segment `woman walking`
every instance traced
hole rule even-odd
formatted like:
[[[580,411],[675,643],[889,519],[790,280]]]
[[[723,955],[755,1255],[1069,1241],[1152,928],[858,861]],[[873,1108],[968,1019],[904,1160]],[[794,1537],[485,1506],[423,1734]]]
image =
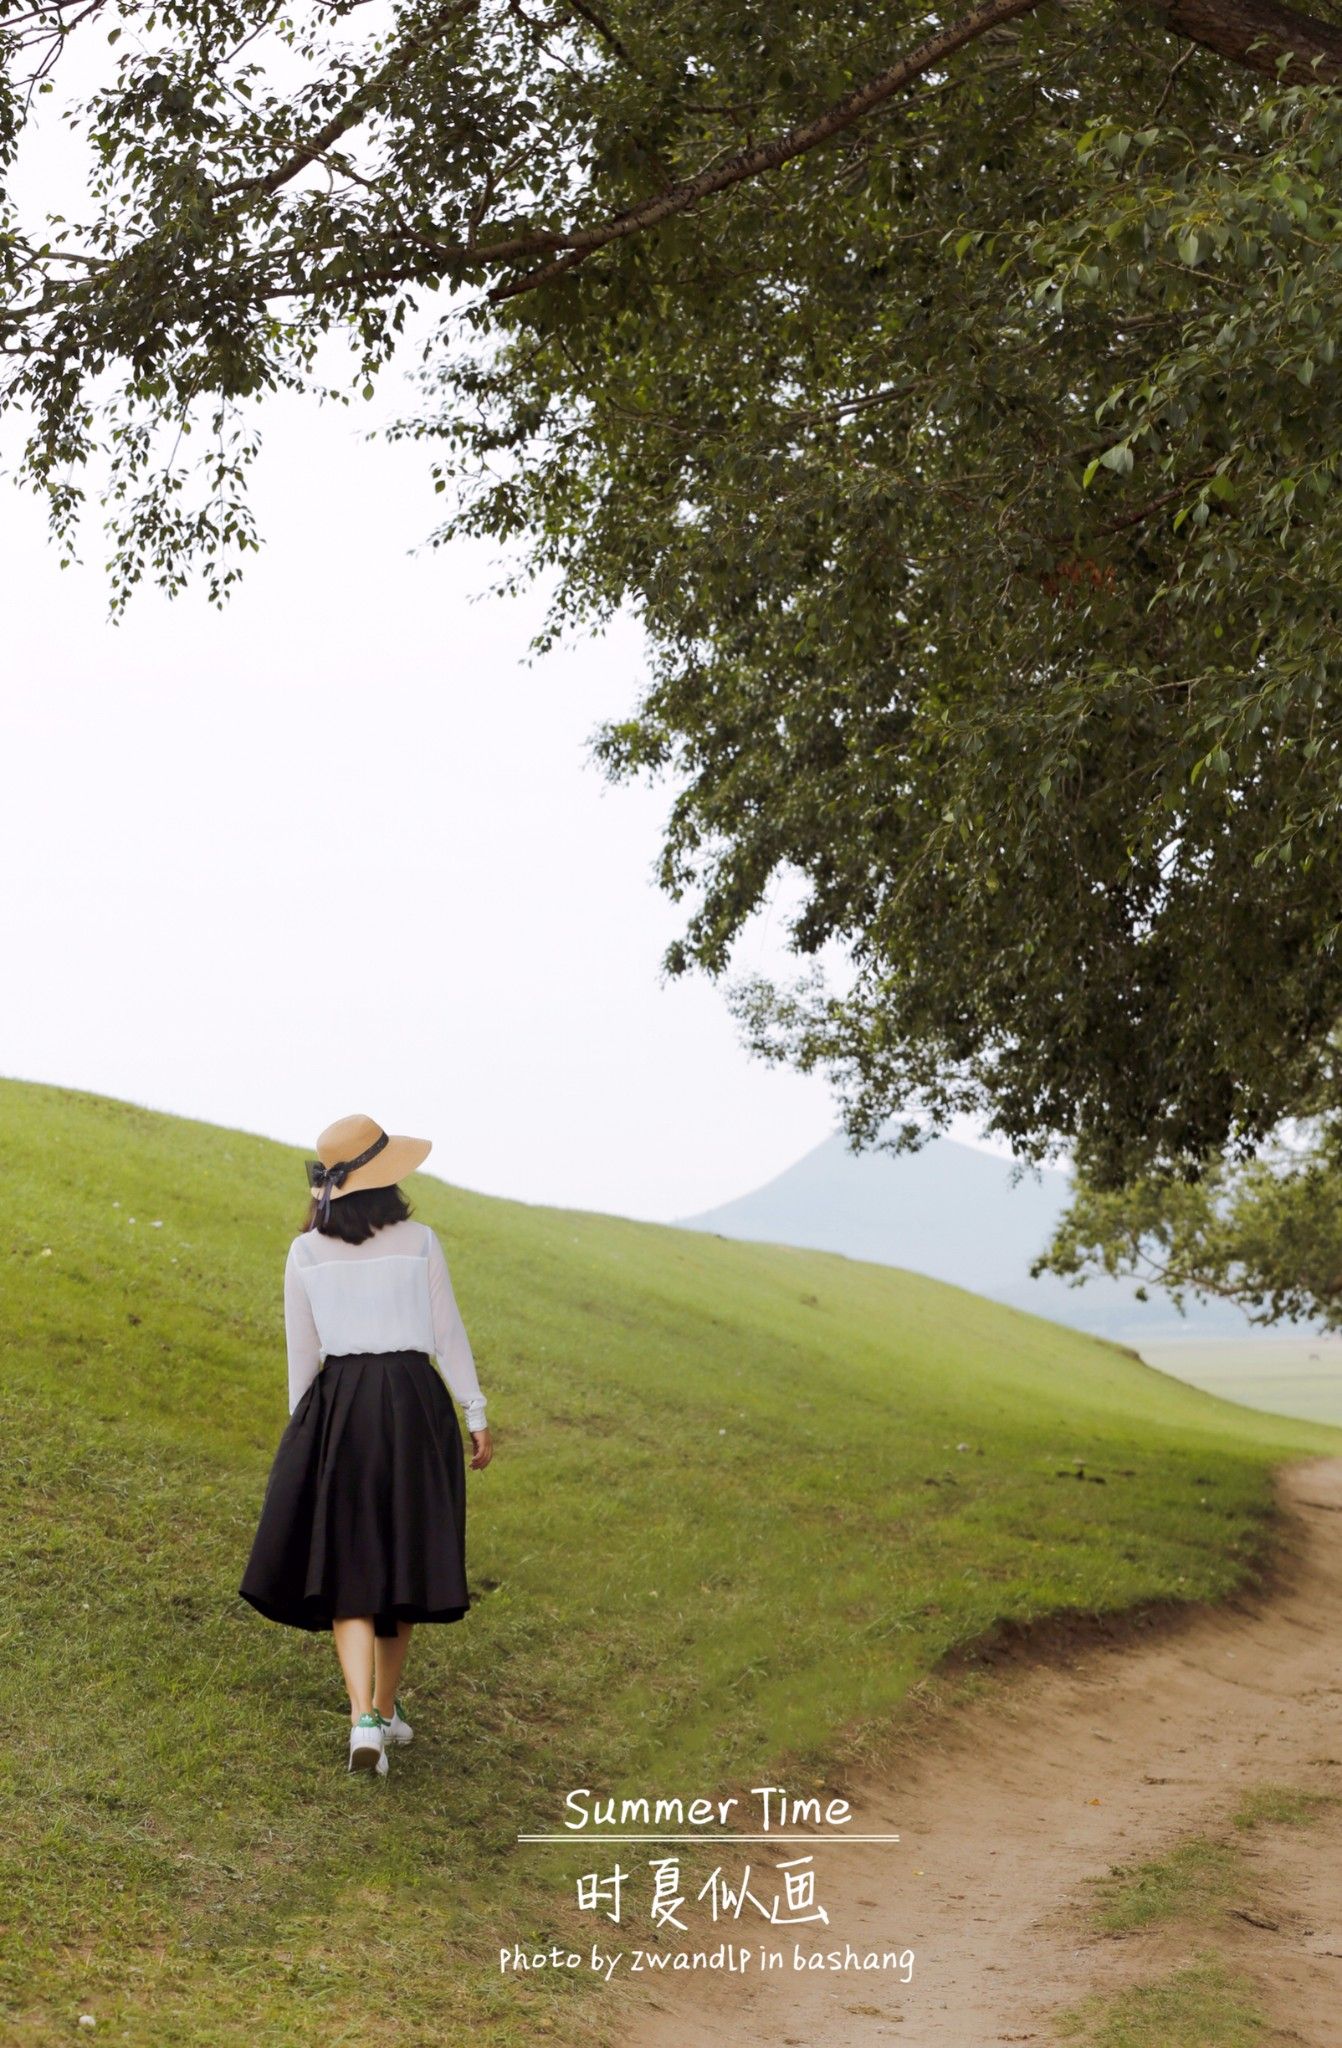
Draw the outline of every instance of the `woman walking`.
[[[290,1417],[276,1451],[240,1592],[266,1619],[310,1631],[331,1630],[351,1703],[349,1768],[388,1772],[387,1746],[412,1739],[396,1694],[414,1623],[460,1621],[471,1606],[465,1577],[466,1461],[453,1396],[465,1407],[473,1445],[472,1469],[483,1469],[493,1456],[483,1397],[441,1244],[432,1228],[415,1220],[397,1182],[427,1157],[432,1141],[386,1134],[371,1118],[354,1114],[323,1130],[307,1169],[312,1195],[306,1225],[289,1247],[283,1285]]]

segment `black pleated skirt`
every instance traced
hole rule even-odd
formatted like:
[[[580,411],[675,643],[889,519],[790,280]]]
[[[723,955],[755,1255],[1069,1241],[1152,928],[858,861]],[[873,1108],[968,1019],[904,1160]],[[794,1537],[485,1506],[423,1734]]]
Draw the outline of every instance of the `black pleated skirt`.
[[[287,1422],[275,1455],[240,1593],[263,1617],[309,1631],[329,1629],[334,1619],[371,1614],[378,1636],[396,1636],[398,1620],[453,1623],[471,1606],[465,1576],[466,1467],[462,1433],[452,1397],[428,1353],[415,1350],[328,1356]]]

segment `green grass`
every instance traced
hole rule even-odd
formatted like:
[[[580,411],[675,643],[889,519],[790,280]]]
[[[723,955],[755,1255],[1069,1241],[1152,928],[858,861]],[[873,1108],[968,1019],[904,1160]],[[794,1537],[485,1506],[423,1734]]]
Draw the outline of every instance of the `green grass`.
[[[498,1947],[621,1936],[651,1947],[637,1847],[623,1926],[575,1906],[575,1875],[613,1865],[613,1850],[518,1847],[516,1832],[558,1827],[566,1790],[718,1796],[770,1780],[809,1794],[881,1752],[911,1687],[997,1619],[1222,1596],[1254,1576],[1270,1539],[1272,1465],[1342,1447],[1337,1431],[1248,1412],[1173,1381],[1113,1347],[930,1281],[853,1261],[467,1194],[419,1173],[406,1189],[444,1241],[490,1403],[496,1459],[470,1482],[468,1570],[476,1605],[459,1627],[418,1632],[402,1690],[418,1734],[385,1781],[352,1780],[343,1770],[347,1712],[329,1639],[267,1625],[235,1593],[287,1407],[280,1288],[284,1256],[305,1207],[301,1149],[73,1090],[0,1080],[5,1202],[0,1474],[10,1538],[1,1555],[11,1740],[0,1754],[0,1812],[11,1869],[0,1977],[7,2040],[66,2041],[83,2010],[98,2017],[97,2038],[175,2048],[295,2044],[444,2043],[468,2029],[483,2045],[603,2037],[601,1988],[565,1975],[501,1976]]]
[[[1218,1396],[1279,1415],[1332,1424],[1342,1424],[1342,1342],[1336,1335],[1295,1337],[1264,1331],[1246,1338],[1213,1340],[1192,1338],[1147,1341],[1141,1348],[1147,1362]]]
[[[1305,1826],[1321,1818],[1337,1802],[1338,1794],[1282,1785],[1265,1785],[1255,1788],[1247,1794],[1233,1816],[1233,1825],[1240,1830],[1250,1831],[1265,1825]]]
[[[1091,1924],[1098,1933],[1120,1936],[1160,1926],[1179,1926],[1214,1942],[1229,1912],[1250,1910],[1256,1900],[1257,1880],[1238,1837],[1270,1826],[1310,1826],[1336,1804],[1337,1794],[1269,1782],[1245,1792],[1222,1832],[1186,1837],[1161,1856],[1131,1867],[1118,1865],[1096,1882]],[[1063,2040],[1084,2036],[1088,2048],[1231,2048],[1259,2040],[1267,2026],[1252,1980],[1231,1970],[1212,1947],[1204,1947],[1194,1963],[1151,1985],[1094,1995],[1055,2023]]]
[[[1164,1856],[1133,1866],[1118,1866],[1098,1883],[1100,1899],[1094,1923],[1105,1934],[1125,1934],[1176,1918],[1204,1922],[1219,1918],[1225,1906],[1242,1896],[1245,1872],[1234,1846],[1213,1837],[1199,1836],[1183,1840]]]
[[[1132,1866],[1117,1865],[1095,1883],[1094,1927],[1104,1934],[1123,1934],[1173,1920],[1202,1925],[1218,1923],[1227,1908],[1245,1905],[1252,1897],[1254,1879],[1235,1834],[1251,1833],[1265,1826],[1307,1826],[1322,1817],[1337,1802],[1337,1794],[1278,1784],[1265,1784],[1249,1789],[1231,1815],[1227,1831],[1186,1837],[1161,1856]]]
[[[1056,2024],[1060,2040],[1084,2040],[1085,2048],[1256,2048],[1269,2032],[1252,1981],[1222,1965],[1214,1956],[1207,1956],[1155,1983],[1127,1989],[1116,1996],[1091,1999]]]

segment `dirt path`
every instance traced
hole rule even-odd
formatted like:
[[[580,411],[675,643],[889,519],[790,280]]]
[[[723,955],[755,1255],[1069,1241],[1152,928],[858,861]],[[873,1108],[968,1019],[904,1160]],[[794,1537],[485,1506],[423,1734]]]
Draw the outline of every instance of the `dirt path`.
[[[829,1926],[772,1930],[757,1917],[679,1938],[681,1948],[711,1947],[725,1933],[742,1942],[820,1950],[913,1948],[917,1957],[907,1986],[894,1971],[812,1971],[753,1977],[701,1971],[608,1991],[624,2007],[620,2037],[631,2048],[876,2048],[996,2048],[996,2043],[1053,2043],[1051,2017],[1093,1990],[1115,1990],[1188,1960],[1189,1946],[1166,1931],[1105,1938],[1087,1927],[1088,1878],[1160,1853],[1188,1834],[1224,1824],[1247,1791],[1265,1783],[1342,1793],[1342,1459],[1295,1464],[1279,1474],[1279,1497],[1290,1518],[1275,1592],[1196,1617],[1158,1639],[1085,1649],[1061,1661],[1006,1671],[980,1696],[920,1730],[917,1755],[880,1783],[846,1779],[858,1831],[900,1833],[898,1846],[816,1846],[817,1897],[829,1913]],[[1252,1976],[1274,2025],[1262,2047],[1342,2048],[1342,1814],[1331,1808],[1309,1827],[1258,1830],[1244,1840],[1266,1909],[1216,1939],[1221,1954]],[[762,1872],[803,1848],[739,1850]]]

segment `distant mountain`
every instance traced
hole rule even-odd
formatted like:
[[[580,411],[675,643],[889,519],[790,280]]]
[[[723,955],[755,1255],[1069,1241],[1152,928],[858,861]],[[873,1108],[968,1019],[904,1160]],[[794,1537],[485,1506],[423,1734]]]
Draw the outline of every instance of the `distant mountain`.
[[[1079,1329],[1130,1344],[1174,1338],[1242,1338],[1257,1332],[1233,1304],[1190,1305],[1182,1317],[1168,1296],[1152,1287],[1149,1301],[1138,1300],[1135,1284],[1097,1278],[1076,1289],[1053,1275],[1030,1279],[1030,1262],[1044,1249],[1069,1198],[1068,1176],[1050,1169],[1013,1181],[1012,1162],[946,1139],[933,1140],[917,1154],[851,1153],[837,1133],[761,1188],[703,1214],[681,1220],[680,1226],[735,1238],[826,1250],[922,1273]]]

